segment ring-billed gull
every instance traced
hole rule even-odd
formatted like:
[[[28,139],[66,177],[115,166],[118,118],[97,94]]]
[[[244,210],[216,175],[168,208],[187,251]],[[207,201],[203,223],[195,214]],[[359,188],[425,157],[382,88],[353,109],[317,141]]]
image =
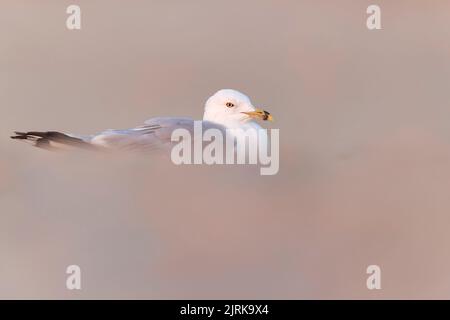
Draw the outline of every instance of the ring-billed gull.
[[[59,144],[90,149],[150,150],[172,146],[173,142],[170,137],[175,129],[184,128],[190,132],[194,131],[194,120],[189,118],[175,117],[157,117],[145,121],[143,125],[134,128],[122,130],[109,129],[98,134],[83,136],[53,131],[39,132],[41,131],[16,132],[12,139],[31,141],[35,146],[48,149],[55,149]],[[249,98],[244,94],[238,91],[230,89],[223,89],[218,91],[207,100],[201,125],[205,129],[214,128],[224,132],[228,129],[244,129],[234,131],[236,135],[247,130],[258,130],[263,128],[254,120],[273,121],[270,112],[254,107]]]

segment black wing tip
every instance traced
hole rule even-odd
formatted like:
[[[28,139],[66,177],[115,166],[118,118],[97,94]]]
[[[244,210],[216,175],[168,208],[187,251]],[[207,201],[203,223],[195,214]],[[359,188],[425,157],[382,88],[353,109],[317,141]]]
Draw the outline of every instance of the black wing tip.
[[[90,144],[86,142],[79,138],[73,137],[69,135],[56,131],[47,131],[43,132],[37,131],[32,131],[24,132],[14,131],[15,135],[10,136],[11,139],[18,140],[22,140],[34,142],[34,146],[40,147],[48,149],[48,148],[52,147],[50,142],[53,142],[67,145],[75,147],[90,149],[96,149]]]
[[[24,132],[20,132],[16,131],[14,133],[15,135],[9,137],[12,139],[27,139],[28,135],[28,134]]]

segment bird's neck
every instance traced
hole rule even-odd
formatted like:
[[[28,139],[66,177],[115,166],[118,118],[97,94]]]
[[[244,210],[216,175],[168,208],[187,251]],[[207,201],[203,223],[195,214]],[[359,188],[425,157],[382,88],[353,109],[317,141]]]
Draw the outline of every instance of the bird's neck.
[[[203,119],[205,121],[207,121],[215,123],[225,127],[226,128],[230,129],[239,128],[250,128],[255,127],[255,125],[259,128],[261,127],[255,122],[251,120],[244,117],[228,117],[224,119],[220,114],[216,116],[213,114],[205,112]]]
[[[244,136],[248,135],[253,130],[257,137],[258,136],[266,136],[266,132],[265,131],[257,122],[253,121],[243,122],[231,122],[226,125],[221,124],[225,126],[229,134],[236,137]]]
[[[263,129],[257,122],[251,119],[244,117],[228,117],[224,119],[224,117],[220,115],[216,115],[210,112],[205,111],[204,115],[203,120],[215,123],[221,125],[227,129],[227,133],[237,138],[243,135],[249,134],[248,130],[254,130],[256,134],[262,136],[267,141],[267,133],[259,129]]]

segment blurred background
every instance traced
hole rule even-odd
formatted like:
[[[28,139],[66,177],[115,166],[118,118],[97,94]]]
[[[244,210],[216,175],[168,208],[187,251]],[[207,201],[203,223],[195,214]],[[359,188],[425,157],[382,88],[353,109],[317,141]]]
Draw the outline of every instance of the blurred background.
[[[304,299],[450,298],[450,3],[445,1],[356,1],[126,1],[47,1],[1,0],[0,13],[0,298],[41,298],[48,299],[108,298],[188,299],[205,298]],[[204,101],[220,88],[235,88],[249,95],[255,104],[271,111],[276,120],[270,127],[280,129],[280,170],[277,176],[261,176],[255,166],[176,166],[166,159],[126,156],[108,157],[76,153],[51,153],[8,139],[14,130],[56,130],[87,134],[110,128],[131,128],[156,115],[202,117]],[[78,264],[82,271],[82,291],[68,291],[65,286],[67,265]],[[81,8],[82,30],[70,32],[66,27],[66,7],[77,3]],[[374,2],[381,7],[382,30],[368,31],[366,8]],[[366,267],[372,264],[381,266],[381,290],[366,289]]]

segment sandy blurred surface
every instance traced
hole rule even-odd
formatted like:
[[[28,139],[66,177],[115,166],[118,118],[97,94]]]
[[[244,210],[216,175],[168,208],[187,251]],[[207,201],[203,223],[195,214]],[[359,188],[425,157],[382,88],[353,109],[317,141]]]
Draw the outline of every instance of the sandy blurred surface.
[[[365,26],[367,1],[246,1],[203,1],[162,3],[135,1],[78,1],[82,9],[82,31],[68,31],[65,27],[67,1],[4,1],[0,5],[0,242],[0,298],[436,298],[450,298],[450,89],[450,4],[440,1],[376,1],[382,8],[382,30],[371,32]],[[245,166],[176,166],[160,158],[94,155],[72,152],[61,154],[48,153],[8,139],[13,130],[64,130],[77,133],[91,133],[108,128],[126,128],[141,124],[147,118],[163,115],[201,117],[206,98],[220,88],[235,88],[248,94],[255,104],[269,109],[277,120],[271,127],[280,128],[281,149],[279,175],[259,176],[257,168]],[[65,268],[72,263],[82,268],[82,291],[75,292],[65,289]],[[377,263],[382,269],[382,290],[369,291],[366,287],[366,266]]]

